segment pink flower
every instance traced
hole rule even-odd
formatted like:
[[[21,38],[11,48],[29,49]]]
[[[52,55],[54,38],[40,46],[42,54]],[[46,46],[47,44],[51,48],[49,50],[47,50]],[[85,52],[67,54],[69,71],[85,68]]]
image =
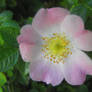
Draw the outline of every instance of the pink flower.
[[[87,74],[92,75],[92,60],[82,51],[92,51],[92,32],[88,30],[85,29],[84,26],[83,20],[78,16],[76,15],[70,14],[69,11],[63,8],[57,8],[59,7],[55,8],[45,9],[40,9],[34,18],[33,21],[32,25],[27,25],[23,26],[21,30],[21,34],[18,38],[19,48],[20,48],[20,52],[24,61],[28,61],[31,63],[30,66],[30,76],[33,80],[38,81],[42,81],[48,83],[46,84],[51,84],[54,86],[55,86],[59,84],[65,79],[69,84],[74,85],[80,85],[84,83]]]

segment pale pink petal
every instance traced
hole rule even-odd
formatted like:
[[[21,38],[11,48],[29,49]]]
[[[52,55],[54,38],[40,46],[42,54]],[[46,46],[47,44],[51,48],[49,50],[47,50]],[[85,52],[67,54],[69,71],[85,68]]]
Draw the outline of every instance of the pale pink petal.
[[[31,25],[26,25],[21,28],[21,34],[18,36],[17,40],[18,40],[20,52],[24,61],[30,61],[36,57],[37,57],[38,54],[41,48],[42,43],[40,42],[42,42],[41,39],[40,35],[36,32],[34,30]]]
[[[19,46],[20,52],[22,57],[24,61],[29,62],[31,61],[32,57],[32,51],[33,45],[24,43],[21,43]]]
[[[39,61],[32,62],[30,68],[30,76],[32,79],[33,80],[38,81],[42,81],[47,83],[48,84],[53,84],[51,85],[55,86],[61,83],[64,78],[62,74],[62,68],[61,70],[62,66],[61,68],[59,64],[56,65],[52,64],[51,64],[48,62],[37,60]]]
[[[83,21],[79,16],[75,15],[69,15],[65,17],[64,20],[61,25],[61,30],[67,32],[65,33],[72,35],[70,36],[74,36],[79,32],[84,30],[84,25]]]
[[[45,29],[47,29],[52,26],[52,27],[57,24],[59,24],[64,20],[65,16],[69,14],[69,11],[63,8],[57,8],[59,7],[55,8],[43,9],[40,9],[34,18],[33,21],[32,25],[34,29],[42,34],[42,33],[46,33]]]
[[[34,60],[39,57],[39,54],[41,50],[41,47],[42,43],[40,42],[38,43],[35,45],[36,44],[23,43],[19,44],[19,47],[21,55],[24,61],[29,62]]]
[[[31,25],[26,25],[21,28],[21,33],[18,37],[17,39],[19,44],[22,43],[28,43],[33,44],[37,43],[40,39],[40,35],[36,32],[34,30]]]
[[[75,85],[79,85],[83,84],[86,78],[86,74],[92,74],[92,62],[89,58],[84,52],[77,50],[75,50],[73,54],[68,58],[63,67],[63,71],[65,79],[69,84]]]
[[[69,84],[74,85],[80,85],[84,83],[85,79],[86,76],[84,70],[83,72],[77,64],[71,64],[67,63],[68,64],[64,64],[64,75],[65,79]],[[72,63],[72,61],[70,62]],[[66,62],[67,62],[67,61],[66,60]],[[75,62],[75,61],[74,60],[74,62]]]
[[[76,35],[75,39],[75,43],[76,47],[82,50],[88,51],[92,51],[92,32],[90,31],[85,30],[85,31],[82,32],[77,35]]]
[[[86,54],[83,52],[79,50],[77,50],[76,53],[74,52],[75,53],[73,57],[76,61],[76,62],[79,66],[79,68],[80,66],[82,70],[85,71],[86,74],[92,75],[92,62],[91,58],[88,57],[87,54]]]

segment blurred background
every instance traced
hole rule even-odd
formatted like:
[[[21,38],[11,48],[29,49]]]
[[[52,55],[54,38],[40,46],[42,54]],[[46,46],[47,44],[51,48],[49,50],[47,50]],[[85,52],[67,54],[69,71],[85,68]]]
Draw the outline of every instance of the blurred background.
[[[16,38],[19,34],[20,30],[21,27],[26,24],[30,24],[32,23],[32,19],[36,13],[40,8],[44,8],[59,7],[67,8],[71,13],[79,15],[84,21],[86,29],[92,30],[92,0],[0,0],[0,92],[92,92],[92,76],[87,76],[86,82],[82,85],[78,86],[72,86],[70,85],[64,81],[59,85],[55,87],[53,87],[50,85],[46,85],[46,84],[42,82],[38,82],[32,81],[29,77],[29,63],[24,63],[21,58],[18,47],[18,42],[17,44]],[[86,53],[92,58],[92,52],[87,53],[86,51]]]

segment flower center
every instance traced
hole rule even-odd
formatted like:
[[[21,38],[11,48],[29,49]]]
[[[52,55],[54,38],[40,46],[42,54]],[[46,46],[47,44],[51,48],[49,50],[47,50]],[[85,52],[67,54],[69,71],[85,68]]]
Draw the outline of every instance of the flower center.
[[[68,40],[65,34],[66,33],[61,34],[55,33],[53,33],[52,37],[42,37],[42,40],[44,40],[44,44],[42,46],[42,51],[44,55],[44,57],[48,59],[49,61],[53,61],[55,63],[59,63],[60,62],[64,63],[65,62],[65,58],[67,58],[69,54],[71,55],[72,54],[71,50],[72,44],[71,46],[70,40]]]

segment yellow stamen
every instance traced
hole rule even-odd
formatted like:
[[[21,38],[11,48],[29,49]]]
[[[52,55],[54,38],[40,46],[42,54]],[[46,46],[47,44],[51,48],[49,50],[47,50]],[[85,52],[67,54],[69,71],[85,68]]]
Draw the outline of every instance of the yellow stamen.
[[[68,40],[65,34],[66,33],[61,34],[55,33],[54,32],[52,37],[43,37],[42,40],[44,40],[44,44],[42,46],[42,50],[44,54],[45,58],[46,58],[50,61],[53,61],[53,63],[57,63],[61,62],[64,63],[65,61],[63,60],[69,56],[67,55],[71,55],[72,54],[71,50],[72,46],[70,42],[70,40]]]

